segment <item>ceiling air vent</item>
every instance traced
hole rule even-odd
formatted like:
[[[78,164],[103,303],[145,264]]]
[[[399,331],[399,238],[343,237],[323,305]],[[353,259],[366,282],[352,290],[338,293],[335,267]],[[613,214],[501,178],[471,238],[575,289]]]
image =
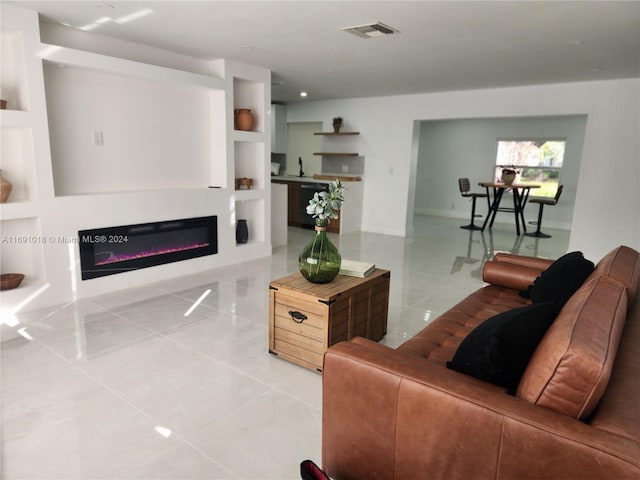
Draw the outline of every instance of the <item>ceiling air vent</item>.
[[[343,28],[342,30],[355,35],[362,38],[373,38],[382,36],[391,35],[395,33],[399,33],[399,31],[391,27],[380,22],[375,23]]]

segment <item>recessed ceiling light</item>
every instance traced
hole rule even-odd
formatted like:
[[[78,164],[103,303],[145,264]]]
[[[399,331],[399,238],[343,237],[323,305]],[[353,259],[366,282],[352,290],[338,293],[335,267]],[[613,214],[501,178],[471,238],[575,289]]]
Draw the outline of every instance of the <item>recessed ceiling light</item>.
[[[584,41],[579,39],[573,39],[568,42],[569,45],[572,46],[576,47],[581,46],[584,44]]]
[[[111,4],[105,3],[98,3],[94,5],[98,8],[113,9],[115,9],[115,6]]]
[[[595,67],[591,70],[594,72],[601,72],[605,69],[602,67],[601,67],[597,66],[599,67]]]
[[[254,50],[255,48],[253,46],[247,45],[241,45],[240,48],[242,50]]]
[[[306,91],[302,91],[301,93],[300,91],[300,96],[303,97],[307,97],[307,93]]]

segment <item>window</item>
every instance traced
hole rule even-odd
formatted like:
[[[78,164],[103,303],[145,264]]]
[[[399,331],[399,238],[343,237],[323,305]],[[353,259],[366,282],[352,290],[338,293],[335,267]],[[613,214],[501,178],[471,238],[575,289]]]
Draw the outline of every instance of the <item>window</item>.
[[[531,191],[533,196],[540,197],[554,197],[558,186],[563,163],[566,141],[562,140],[498,140],[495,175],[496,182],[501,180],[503,168],[512,168],[518,172],[515,182],[522,184],[538,184],[542,187]]]

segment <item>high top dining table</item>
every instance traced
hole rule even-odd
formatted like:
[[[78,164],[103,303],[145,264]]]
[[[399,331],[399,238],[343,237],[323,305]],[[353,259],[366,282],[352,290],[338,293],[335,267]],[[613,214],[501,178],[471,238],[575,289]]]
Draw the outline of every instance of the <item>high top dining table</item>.
[[[523,231],[526,232],[526,226],[523,212],[529,197],[530,189],[540,188],[540,184],[509,184],[493,182],[479,182],[479,185],[485,188],[488,196],[492,199],[488,213],[481,230],[484,231],[489,221],[489,228],[492,228],[497,212],[513,212],[514,214],[517,235],[521,235],[520,228],[521,221]],[[510,189],[513,193],[513,207],[499,207],[505,191]]]

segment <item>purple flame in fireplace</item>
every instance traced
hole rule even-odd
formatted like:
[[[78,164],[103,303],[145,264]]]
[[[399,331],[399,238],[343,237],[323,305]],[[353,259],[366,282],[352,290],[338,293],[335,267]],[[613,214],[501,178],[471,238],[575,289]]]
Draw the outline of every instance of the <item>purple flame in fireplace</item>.
[[[195,249],[208,247],[210,243],[199,243],[197,244],[192,244],[188,245],[157,249],[153,247],[149,250],[130,254],[113,254],[113,252],[102,252],[96,253],[96,257],[103,256],[107,254],[111,256],[104,260],[97,260],[94,265],[98,266],[116,263],[126,261],[148,257],[156,255],[161,255]]]

